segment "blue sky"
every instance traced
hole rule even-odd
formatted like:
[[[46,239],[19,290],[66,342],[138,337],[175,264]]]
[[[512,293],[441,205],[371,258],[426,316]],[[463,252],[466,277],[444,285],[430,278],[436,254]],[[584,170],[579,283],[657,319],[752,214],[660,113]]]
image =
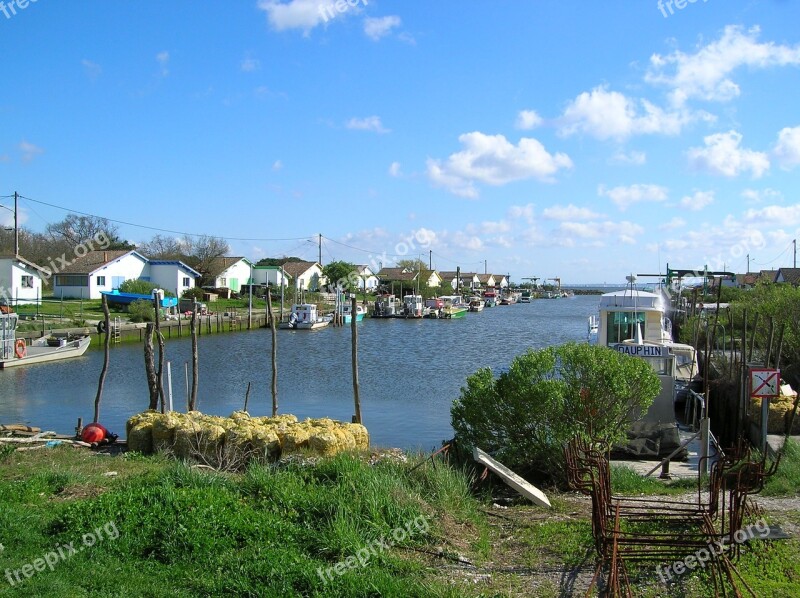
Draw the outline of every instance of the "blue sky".
[[[0,9],[0,62],[4,91],[0,99],[0,196],[16,191],[35,200],[128,223],[229,238],[233,253],[253,259],[290,254],[316,260],[318,233],[323,235],[323,259],[387,265],[395,259],[432,256],[437,269],[510,273],[513,280],[534,276],[578,283],[621,282],[626,274],[675,267],[746,270],[749,253],[752,271],[792,265],[792,243],[800,227],[800,109],[800,4],[787,1],[602,2],[497,0],[493,2],[350,0],[241,0],[234,2],[67,2],[7,0]],[[25,225],[36,230],[67,215],[61,210],[23,199],[20,212]],[[152,230],[120,224],[121,236],[139,243],[156,234]]]

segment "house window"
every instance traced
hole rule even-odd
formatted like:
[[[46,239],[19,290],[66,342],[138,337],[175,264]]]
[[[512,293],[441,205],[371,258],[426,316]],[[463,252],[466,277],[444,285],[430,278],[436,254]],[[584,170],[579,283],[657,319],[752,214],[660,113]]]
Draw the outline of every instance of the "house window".
[[[226,287],[227,285],[227,278],[220,278],[220,287]]]
[[[22,276],[21,277],[21,287],[24,288],[33,288],[33,276],[28,275],[24,275]]]
[[[97,286],[104,287],[106,283],[105,278],[105,276],[97,276],[96,282]]]
[[[88,275],[57,275],[55,278],[55,286],[72,287],[84,287],[88,286]]]
[[[183,280],[183,287],[185,288],[189,288],[190,286],[190,278],[188,277],[184,277]]]

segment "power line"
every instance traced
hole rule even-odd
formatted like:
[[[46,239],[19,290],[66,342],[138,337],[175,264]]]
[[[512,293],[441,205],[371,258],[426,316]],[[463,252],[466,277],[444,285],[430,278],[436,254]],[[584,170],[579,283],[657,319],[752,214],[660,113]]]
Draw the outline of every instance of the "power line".
[[[19,198],[27,200],[32,202],[83,216],[102,219],[117,224],[166,233],[192,237],[215,236],[213,235],[200,234],[161,228],[145,225],[109,218],[72,209],[20,195]],[[220,237],[227,241],[252,241],[261,242],[284,241],[291,241],[305,239],[310,237],[278,238],[250,238],[228,237]]]

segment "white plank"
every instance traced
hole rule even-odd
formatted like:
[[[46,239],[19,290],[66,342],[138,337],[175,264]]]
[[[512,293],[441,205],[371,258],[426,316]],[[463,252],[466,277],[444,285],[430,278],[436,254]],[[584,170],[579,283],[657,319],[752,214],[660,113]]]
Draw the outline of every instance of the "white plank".
[[[475,446],[473,453],[473,457],[475,461],[485,466],[502,478],[505,483],[538,506],[551,508],[551,505],[546,495],[537,488]]]

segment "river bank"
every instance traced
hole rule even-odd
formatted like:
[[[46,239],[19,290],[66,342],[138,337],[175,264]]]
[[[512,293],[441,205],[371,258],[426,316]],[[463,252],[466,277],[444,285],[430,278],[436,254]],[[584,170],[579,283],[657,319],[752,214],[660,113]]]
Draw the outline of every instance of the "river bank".
[[[255,467],[244,473],[224,473],[194,468],[165,458],[126,454],[112,456],[62,446],[32,451],[0,451],[0,496],[5,504],[0,531],[0,570],[7,574],[0,584],[0,595],[81,595],[92,592],[134,596],[163,595],[167,586],[171,596],[224,595],[384,596],[459,597],[497,596],[554,598],[582,595],[589,586],[595,565],[591,527],[591,506],[586,497],[545,489],[554,508],[547,510],[525,504],[500,483],[473,495],[469,473],[409,453],[372,451],[308,463],[295,462],[276,467]],[[758,596],[794,596],[800,569],[800,543],[795,535],[787,541],[747,544],[736,567]],[[705,572],[697,568],[665,586],[652,567],[633,572],[635,596],[712,597],[712,586]],[[765,518],[793,534],[800,528],[798,499],[794,497],[755,498],[766,509]],[[634,488],[619,484],[630,478],[614,476],[614,490],[657,495],[683,490],[654,481]]]

